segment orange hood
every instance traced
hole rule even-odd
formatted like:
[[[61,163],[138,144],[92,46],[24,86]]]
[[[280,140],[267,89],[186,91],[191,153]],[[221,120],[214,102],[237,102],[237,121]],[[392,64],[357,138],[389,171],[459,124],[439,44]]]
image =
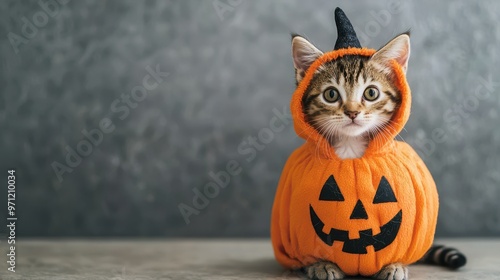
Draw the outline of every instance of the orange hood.
[[[324,54],[320,57],[310,66],[302,80],[293,94],[291,104],[291,111],[294,123],[294,127],[297,134],[321,152],[322,155],[328,158],[340,160],[336,155],[334,150],[324,137],[317,132],[313,127],[306,122],[302,106],[302,98],[310,83],[316,70],[322,65],[345,55],[357,55],[369,57],[375,53],[375,50],[364,48],[349,48],[331,51]],[[403,71],[400,65],[394,60],[392,66],[396,77],[396,85],[402,96],[401,106],[397,110],[393,116],[392,120],[394,129],[388,130],[378,134],[375,137],[370,143],[365,152],[365,155],[370,155],[385,152],[388,148],[392,148],[395,136],[401,131],[408,120],[410,114],[411,100],[411,93]]]

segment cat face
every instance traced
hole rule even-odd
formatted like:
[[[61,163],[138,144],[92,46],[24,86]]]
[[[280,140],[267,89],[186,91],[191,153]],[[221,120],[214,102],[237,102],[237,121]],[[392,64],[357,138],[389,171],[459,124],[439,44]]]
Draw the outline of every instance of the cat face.
[[[326,134],[351,137],[358,136],[371,132],[375,133],[378,129],[382,129],[390,120],[400,101],[400,94],[393,85],[390,77],[377,69],[375,63],[366,57],[346,56],[326,65],[317,73],[303,99],[303,108],[307,121],[320,132]]]
[[[347,137],[365,136],[371,137],[383,129],[391,129],[391,117],[400,104],[400,94],[393,82],[393,75],[390,64],[393,59],[406,71],[409,54],[409,38],[408,34],[402,34],[391,41],[371,57],[353,56],[345,56],[323,65],[316,71],[302,100],[303,110],[306,117],[306,121],[328,140],[332,143],[336,139]],[[292,48],[297,84],[301,81],[307,69],[322,53],[304,38],[297,36],[292,39]]]

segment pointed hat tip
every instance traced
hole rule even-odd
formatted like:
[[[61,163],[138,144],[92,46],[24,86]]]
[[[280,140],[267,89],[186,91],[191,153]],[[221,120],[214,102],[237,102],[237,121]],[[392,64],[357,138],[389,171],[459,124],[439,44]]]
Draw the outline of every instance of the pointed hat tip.
[[[353,27],[343,10],[337,7],[334,12],[336,25],[337,27],[338,37],[335,46],[335,50],[342,48],[346,48],[351,47],[361,48],[361,46]]]
[[[343,10],[339,7],[336,7],[334,13],[335,13],[335,17],[339,17],[337,16],[341,13],[344,14]]]

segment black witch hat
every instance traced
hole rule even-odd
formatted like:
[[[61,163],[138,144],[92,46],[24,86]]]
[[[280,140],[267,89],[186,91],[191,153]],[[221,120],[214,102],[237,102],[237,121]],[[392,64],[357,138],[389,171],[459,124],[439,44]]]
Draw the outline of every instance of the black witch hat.
[[[336,23],[338,36],[335,45],[334,50],[342,49],[351,47],[356,48],[361,48],[361,45],[358,39],[353,27],[351,23],[343,11],[338,7],[334,11],[335,17],[335,21]]]

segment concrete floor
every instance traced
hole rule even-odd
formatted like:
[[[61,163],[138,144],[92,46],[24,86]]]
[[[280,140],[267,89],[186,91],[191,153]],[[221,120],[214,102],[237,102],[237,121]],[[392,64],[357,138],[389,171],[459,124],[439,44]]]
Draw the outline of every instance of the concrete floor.
[[[1,267],[0,279],[11,280],[23,279],[50,280],[68,279],[111,280],[198,279],[304,279],[304,275],[296,275],[281,268],[275,261],[269,240],[255,239],[184,240],[84,240],[49,241],[43,240],[17,240],[17,254],[18,258],[15,273],[8,272],[6,266],[6,256],[3,252],[0,258]],[[457,247],[468,256],[468,264],[459,271],[450,271],[442,268],[422,265],[414,265],[410,267],[410,278],[415,280],[420,279],[500,279],[500,239],[439,240],[439,243]],[[6,250],[4,242],[2,252]]]

